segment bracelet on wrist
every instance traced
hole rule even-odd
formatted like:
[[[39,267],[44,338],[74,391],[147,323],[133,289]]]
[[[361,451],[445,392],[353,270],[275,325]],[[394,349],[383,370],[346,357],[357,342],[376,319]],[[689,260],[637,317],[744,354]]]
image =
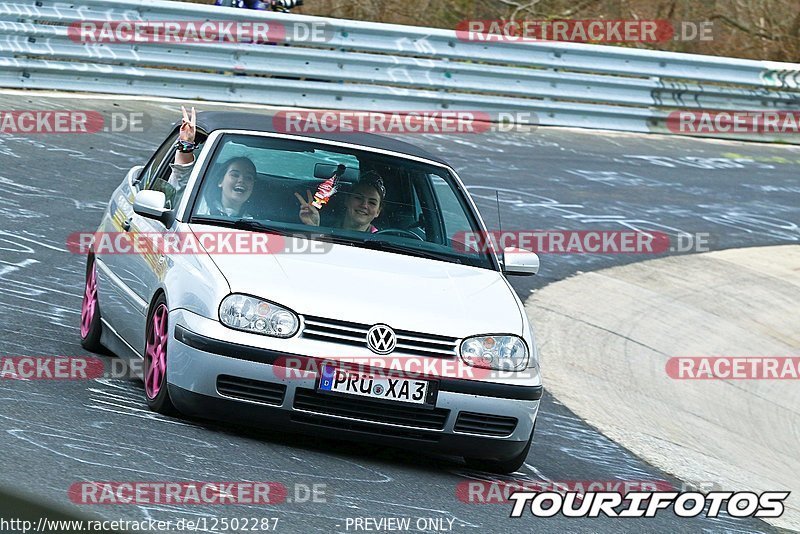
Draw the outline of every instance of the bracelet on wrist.
[[[191,153],[198,148],[198,144],[190,141],[178,140],[175,145],[178,151],[182,153]]]

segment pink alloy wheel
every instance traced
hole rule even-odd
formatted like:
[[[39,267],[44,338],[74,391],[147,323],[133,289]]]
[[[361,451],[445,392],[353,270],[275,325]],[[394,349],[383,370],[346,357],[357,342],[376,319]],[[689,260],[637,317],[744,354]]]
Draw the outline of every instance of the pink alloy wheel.
[[[97,288],[96,273],[94,261],[92,261],[91,266],[86,277],[85,288],[82,305],[81,316],[81,336],[84,340],[89,334],[91,325],[97,311]]]
[[[162,303],[156,309],[152,316],[150,332],[146,344],[146,363],[145,389],[148,398],[153,399],[157,397],[165,383],[164,380],[166,372],[166,355],[168,335],[167,332],[167,309],[166,305]]]

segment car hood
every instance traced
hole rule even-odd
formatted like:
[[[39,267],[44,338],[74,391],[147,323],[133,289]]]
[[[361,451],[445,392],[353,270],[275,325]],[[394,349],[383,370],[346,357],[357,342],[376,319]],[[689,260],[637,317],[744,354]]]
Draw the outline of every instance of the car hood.
[[[287,307],[300,314],[367,324],[385,323],[394,328],[461,338],[466,336],[491,333],[523,334],[523,324],[517,298],[500,273],[492,270],[340,244],[327,244],[325,253],[241,254],[209,254],[228,282],[232,292],[257,296]],[[193,231],[220,230],[216,228],[192,224]]]

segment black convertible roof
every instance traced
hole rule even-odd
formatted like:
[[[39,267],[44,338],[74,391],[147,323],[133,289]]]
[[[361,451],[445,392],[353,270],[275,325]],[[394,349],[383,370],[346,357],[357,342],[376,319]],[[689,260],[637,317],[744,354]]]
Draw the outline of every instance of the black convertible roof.
[[[273,125],[272,115],[253,113],[218,111],[206,111],[197,113],[197,127],[208,133],[218,130],[232,129],[279,133],[288,133],[276,130]],[[414,145],[383,136],[364,132],[324,133],[304,133],[292,134],[306,137],[362,145],[367,147],[401,153],[427,159],[444,164],[448,164],[444,160]]]

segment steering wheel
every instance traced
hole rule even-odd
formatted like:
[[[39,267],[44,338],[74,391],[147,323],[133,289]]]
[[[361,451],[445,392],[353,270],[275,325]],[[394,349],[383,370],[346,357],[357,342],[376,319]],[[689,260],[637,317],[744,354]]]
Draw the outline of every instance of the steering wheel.
[[[397,228],[392,228],[388,229],[380,230],[372,235],[384,234],[389,235],[395,235],[403,237],[409,237],[414,238],[421,241],[425,241],[424,238],[409,230]]]

